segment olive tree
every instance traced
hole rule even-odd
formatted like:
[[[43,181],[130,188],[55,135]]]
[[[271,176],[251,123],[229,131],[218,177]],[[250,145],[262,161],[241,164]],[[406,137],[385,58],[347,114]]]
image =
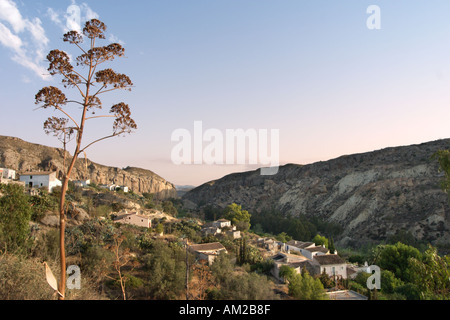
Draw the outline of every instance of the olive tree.
[[[98,42],[105,38],[106,25],[96,18],[86,22],[82,32],[71,31],[64,34],[63,41],[75,46],[82,52],[72,62],[68,53],[57,49],[50,51],[47,57],[49,64],[48,72],[53,76],[60,76],[64,89],[72,89],[79,98],[74,100],[68,98],[62,90],[53,86],[44,87],[35,95],[35,103],[44,109],[53,109],[61,116],[51,116],[44,124],[44,129],[47,134],[52,134],[61,141],[65,151],[68,143],[74,140],[75,148],[72,158],[64,161],[65,170],[62,174],[62,183],[59,206],[60,226],[60,250],[61,270],[59,287],[60,299],[64,299],[65,287],[65,254],[64,243],[65,221],[65,198],[70,177],[78,157],[86,151],[86,149],[103,140],[132,132],[137,126],[131,115],[130,107],[123,102],[115,104],[109,109],[109,113],[103,112],[101,97],[105,93],[121,89],[130,90],[133,84],[127,75],[116,72],[110,68],[100,69],[102,64],[113,61],[115,58],[124,56],[124,49],[118,42],[103,46],[98,46]],[[92,121],[100,118],[113,118],[112,131],[84,143],[83,138],[86,127],[91,125]]]

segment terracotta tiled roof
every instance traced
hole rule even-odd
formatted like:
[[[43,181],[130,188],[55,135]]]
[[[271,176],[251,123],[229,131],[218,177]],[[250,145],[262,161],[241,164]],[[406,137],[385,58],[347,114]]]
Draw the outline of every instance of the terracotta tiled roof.
[[[321,265],[326,265],[341,264],[345,264],[345,262],[342,258],[337,255],[325,254],[327,255],[317,255],[313,258]]]
[[[35,172],[29,171],[31,172],[25,172],[20,175],[24,176],[31,175],[35,176],[42,175],[49,175],[57,172],[43,171],[33,171]]]
[[[136,216],[140,218],[147,219],[151,220],[148,216],[140,215],[136,213],[127,213],[119,215],[114,219],[117,220],[121,220],[127,217],[132,216]]]
[[[191,245],[190,248],[195,251],[207,251],[220,250],[224,250],[225,248],[222,244],[218,242],[213,242],[215,243],[211,243],[199,244]]]
[[[318,252],[327,253],[329,250],[328,249],[321,246],[317,246],[313,247],[304,249],[310,252]]]
[[[315,245],[313,242],[304,242],[295,240],[291,240],[286,243],[287,245],[296,247],[301,249],[306,248],[310,246]]]

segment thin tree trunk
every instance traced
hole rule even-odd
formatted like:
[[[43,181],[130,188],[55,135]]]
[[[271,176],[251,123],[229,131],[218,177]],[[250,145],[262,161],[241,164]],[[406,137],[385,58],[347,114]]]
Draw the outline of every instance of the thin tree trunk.
[[[65,197],[68,187],[69,177],[72,171],[76,161],[77,157],[77,153],[74,154],[72,161],[67,172],[64,176],[61,191],[59,211],[60,217],[60,276],[59,291],[60,293],[59,300],[65,300],[66,273],[66,265],[65,242],[65,226],[66,222],[65,205]],[[79,148],[77,145],[77,151]]]
[[[66,268],[65,241],[65,225],[66,219],[64,207],[65,203],[65,197],[68,187],[68,182],[76,161],[80,152],[82,139],[85,123],[87,107],[89,106],[89,94],[93,68],[92,63],[92,56],[90,59],[90,64],[88,80],[86,84],[86,91],[85,98],[81,120],[80,127],[78,131],[75,151],[71,162],[66,174],[65,174],[61,191],[60,206],[59,211],[60,209],[60,264],[61,270],[60,277],[59,292],[62,294],[59,296],[59,300],[65,300],[66,272]],[[91,40],[91,49],[94,44]]]

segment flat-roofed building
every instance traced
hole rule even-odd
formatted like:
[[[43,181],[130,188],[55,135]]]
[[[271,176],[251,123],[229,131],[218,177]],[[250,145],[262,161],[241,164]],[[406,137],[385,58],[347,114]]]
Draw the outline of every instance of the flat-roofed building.
[[[141,227],[150,228],[151,226],[151,220],[148,216],[140,215],[134,212],[130,212],[132,213],[128,213],[122,214],[118,216],[114,219],[114,222],[138,226]]]
[[[189,250],[194,253],[199,260],[206,260],[208,264],[208,265],[212,264],[217,256],[222,252],[227,253],[226,249],[221,243],[217,242],[212,242],[214,243],[196,244],[189,246]]]
[[[46,188],[50,193],[56,186],[62,186],[62,182],[56,178],[56,172],[36,171],[38,172],[26,172],[20,175],[19,180],[24,182],[26,187],[33,188]]]

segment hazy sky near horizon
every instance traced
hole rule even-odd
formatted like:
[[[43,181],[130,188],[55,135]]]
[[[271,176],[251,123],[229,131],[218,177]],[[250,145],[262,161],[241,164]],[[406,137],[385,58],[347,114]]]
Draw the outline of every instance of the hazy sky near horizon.
[[[88,158],[95,162],[116,167],[135,166],[151,170],[177,185],[198,185],[230,173],[254,168],[246,165],[174,165],[171,159],[171,151],[175,144],[170,138],[175,129],[185,128],[193,133],[194,121],[202,121],[204,129],[279,129],[279,162],[305,164],[334,158],[346,154],[366,152],[387,147],[414,144],[450,137],[450,1],[446,0],[370,0],[314,0],[218,0],[82,1],[66,0],[38,1],[0,0],[0,89],[2,116],[0,135],[15,136],[30,142],[59,147],[59,141],[43,132],[43,123],[49,116],[58,115],[50,110],[34,110],[34,95],[44,86],[59,85],[59,79],[44,76],[47,66],[45,55],[53,49],[67,50],[74,58],[79,52],[61,40],[67,26],[67,8],[72,5],[80,7],[82,22],[96,16],[108,26],[107,40],[123,43],[127,55],[111,65],[114,70],[129,75],[135,86],[132,92],[114,93],[104,100],[104,104],[123,101],[129,104],[139,128],[131,135],[102,142],[87,152]],[[381,29],[369,29],[366,23],[371,14],[366,11],[371,4],[380,7]],[[86,141],[111,132],[107,122],[101,120],[87,131]]]

